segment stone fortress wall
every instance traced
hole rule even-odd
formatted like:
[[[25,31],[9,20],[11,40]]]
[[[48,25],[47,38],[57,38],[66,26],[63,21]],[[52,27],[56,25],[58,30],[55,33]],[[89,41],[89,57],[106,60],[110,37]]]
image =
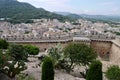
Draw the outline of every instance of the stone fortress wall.
[[[112,52],[111,51],[111,47],[112,45],[111,41],[102,41],[96,40],[92,40],[91,43],[91,45],[90,45],[96,52],[103,60],[109,60],[109,57]]]
[[[116,64],[119,63],[120,63],[120,37],[116,37],[116,39],[112,41],[111,51],[110,60],[115,62]]]
[[[14,43],[25,44],[23,45],[27,44],[31,44],[36,46],[40,48],[41,51],[46,51],[44,50],[48,49],[52,47],[54,47],[59,43],[61,43],[62,46],[66,46],[68,44],[72,42],[77,42],[86,44],[92,47],[101,58],[105,60],[109,60],[114,61],[112,60],[116,61],[120,60],[120,43],[118,43],[120,39],[120,38],[116,38],[116,40],[113,40],[113,38],[107,37],[92,37],[94,36],[90,37],[85,37],[77,36],[75,37],[66,37],[62,38],[64,37],[60,38],[48,38],[50,39],[46,38],[39,39],[27,40],[8,40],[8,42],[12,42]]]

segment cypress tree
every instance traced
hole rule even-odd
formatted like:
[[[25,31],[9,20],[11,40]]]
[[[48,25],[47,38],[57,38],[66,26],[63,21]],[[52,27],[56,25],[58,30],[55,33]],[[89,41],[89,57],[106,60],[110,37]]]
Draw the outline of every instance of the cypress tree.
[[[102,63],[99,61],[95,61],[90,65],[90,69],[88,71],[87,76],[87,80],[102,80]]]
[[[46,57],[44,60],[42,67],[42,75],[41,80],[54,80],[54,69],[52,61],[50,57]]]

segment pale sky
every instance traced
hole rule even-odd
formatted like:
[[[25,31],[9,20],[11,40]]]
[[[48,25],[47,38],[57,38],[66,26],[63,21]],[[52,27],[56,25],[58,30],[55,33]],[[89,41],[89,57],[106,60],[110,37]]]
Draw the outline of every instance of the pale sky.
[[[120,0],[19,0],[17,1],[23,2],[27,2],[33,5],[38,8],[43,8],[49,11],[50,11],[54,12],[52,11],[64,12],[68,12],[82,14],[91,14],[95,15],[93,14],[102,15],[120,15]]]

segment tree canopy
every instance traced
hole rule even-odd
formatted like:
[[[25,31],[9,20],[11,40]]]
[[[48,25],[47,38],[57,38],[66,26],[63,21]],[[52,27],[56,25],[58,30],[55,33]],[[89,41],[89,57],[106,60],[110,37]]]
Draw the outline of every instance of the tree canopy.
[[[10,56],[14,58],[14,60],[19,61],[17,60],[22,60],[27,61],[28,55],[28,54],[23,46],[24,45],[12,44],[9,46],[9,51],[8,51],[10,55]]]
[[[78,43],[71,43],[65,47],[64,53],[67,58],[68,58],[71,63],[71,66],[74,64],[72,63],[80,65],[85,65],[83,66],[89,65],[92,61],[96,59],[97,55],[96,54],[92,48],[84,44]]]

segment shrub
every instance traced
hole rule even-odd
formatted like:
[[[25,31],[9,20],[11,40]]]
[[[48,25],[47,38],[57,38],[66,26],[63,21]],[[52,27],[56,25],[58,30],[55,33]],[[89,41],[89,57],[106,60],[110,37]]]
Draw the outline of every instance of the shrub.
[[[90,66],[90,68],[87,73],[87,80],[102,80],[102,63],[99,61],[94,61]]]
[[[42,67],[42,75],[41,80],[54,80],[54,69],[52,61],[50,57],[46,57],[44,60]]]
[[[66,62],[63,50],[63,46],[62,48],[61,44],[56,44],[58,45],[49,49],[48,50],[48,54],[51,58],[54,66],[55,68],[64,69],[65,65],[66,67],[67,62]]]
[[[110,80],[120,80],[120,70],[119,66],[115,65],[110,67],[109,67],[107,71],[105,72],[105,76]]]
[[[35,46],[30,45],[26,45],[25,47],[24,45],[26,52],[27,50],[28,54],[33,55],[38,55],[39,51],[39,48]]]

